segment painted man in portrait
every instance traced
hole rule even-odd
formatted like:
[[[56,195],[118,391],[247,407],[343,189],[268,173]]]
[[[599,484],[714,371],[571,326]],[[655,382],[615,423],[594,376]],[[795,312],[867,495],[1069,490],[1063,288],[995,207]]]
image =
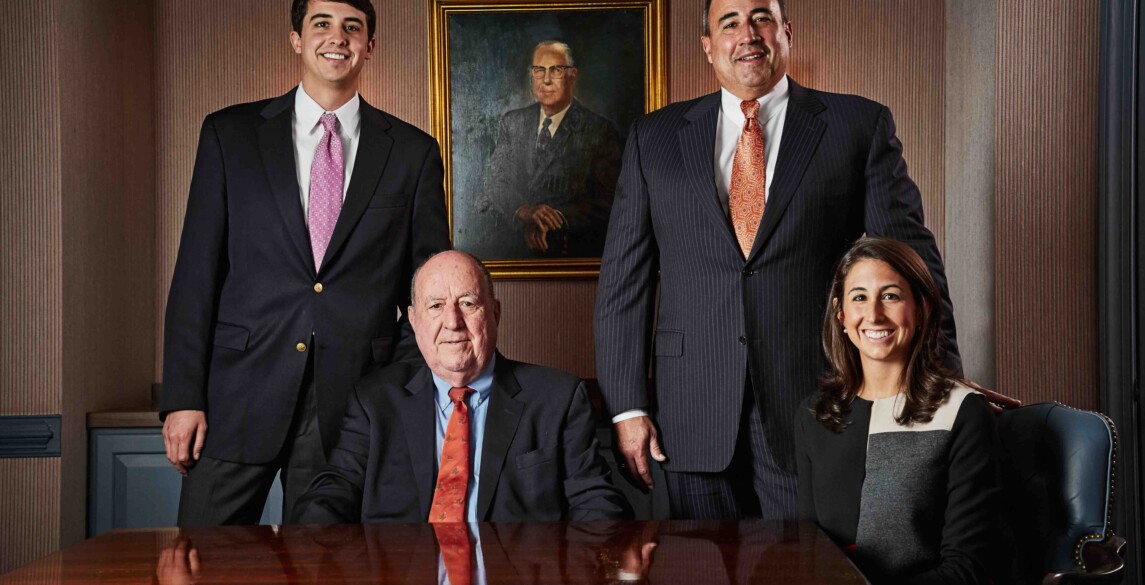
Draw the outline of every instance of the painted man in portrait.
[[[495,216],[498,256],[509,258],[554,257],[597,257],[601,255],[621,159],[621,140],[612,122],[588,109],[573,97],[578,73],[570,46],[560,41],[544,41],[535,46],[530,73],[536,103],[504,114],[500,121],[496,144],[477,210]]]

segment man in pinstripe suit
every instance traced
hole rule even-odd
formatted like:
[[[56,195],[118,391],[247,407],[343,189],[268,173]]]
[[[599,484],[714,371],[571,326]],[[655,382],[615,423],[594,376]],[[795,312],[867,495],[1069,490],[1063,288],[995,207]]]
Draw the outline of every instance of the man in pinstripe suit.
[[[792,420],[799,400],[816,389],[825,364],[820,347],[820,329],[832,267],[851,242],[865,233],[896,238],[912,246],[926,261],[943,293],[950,363],[960,371],[945,273],[932,233],[924,226],[919,189],[909,177],[889,109],[862,97],[826,93],[802,87],[786,76],[792,35],[783,0],[707,0],[701,43],[723,89],[699,99],[673,104],[636,121],[628,138],[603,257],[596,309],[596,359],[606,410],[612,416],[617,445],[630,479],[640,487],[652,487],[649,456],[663,463],[673,517],[794,517],[795,500]],[[753,236],[740,243],[729,219],[729,185],[750,99],[759,103],[755,119],[764,139],[758,166],[765,166],[765,204]],[[650,358],[654,367],[654,389],[646,386]]]

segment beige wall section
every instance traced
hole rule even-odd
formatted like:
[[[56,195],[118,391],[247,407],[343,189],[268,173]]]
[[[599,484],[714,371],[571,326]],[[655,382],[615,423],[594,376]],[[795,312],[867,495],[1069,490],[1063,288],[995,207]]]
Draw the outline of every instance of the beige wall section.
[[[63,310],[62,450],[60,481],[60,542],[65,546],[85,538],[87,465],[86,412],[148,405],[155,347],[153,338],[155,167],[151,0],[65,0],[58,3],[59,77],[61,138],[61,181],[63,261]]]
[[[803,85],[828,91],[858,94],[882,103],[891,109],[911,176],[918,185],[922,194],[926,223],[934,233],[940,249],[944,247],[945,224],[944,145],[943,109],[944,105],[945,29],[943,0],[885,0],[858,2],[840,2],[836,0],[793,0],[788,8],[793,27],[792,77]]]
[[[55,22],[58,14],[55,3],[0,0],[0,10],[10,21],[20,23],[21,33],[0,36],[0,83],[10,104],[8,115],[0,117],[0,198],[0,272],[9,285],[0,290],[0,321],[11,336],[0,348],[0,415],[57,414],[61,409],[62,350],[61,319],[61,240],[59,83],[56,71],[60,56]],[[60,458],[0,460],[0,574],[54,551],[59,541],[59,496]]]
[[[27,458],[23,459],[0,459],[0,518],[0,575],[57,550],[60,482],[60,458]]]
[[[945,176],[947,224],[958,228],[946,230],[945,262],[951,298],[956,309],[959,346],[966,376],[989,388],[996,387],[994,307],[995,282],[993,266],[994,252],[994,131],[996,84],[996,24],[997,2],[993,0],[947,0],[945,44],[955,50],[947,51],[945,78]]]
[[[0,83],[11,106],[9,115],[0,116],[0,191],[0,273],[10,285],[0,288],[0,320],[9,332],[19,332],[19,342],[0,344],[0,415],[53,414],[60,411],[61,320],[61,272],[59,150],[58,82],[54,66],[59,57],[53,24],[56,12],[54,3],[2,0],[0,8],[10,19],[24,23],[25,34],[0,35],[0,54],[22,56],[0,60]],[[32,60],[49,66],[28,67]]]
[[[998,387],[1002,392],[1027,400],[1059,400],[1075,407],[1092,408],[1097,405],[1095,292],[1096,86],[1098,79],[1098,4],[1063,0],[1010,0],[998,3],[996,151],[996,298]],[[1067,41],[1048,52],[1046,39],[1060,38],[1065,30]]]

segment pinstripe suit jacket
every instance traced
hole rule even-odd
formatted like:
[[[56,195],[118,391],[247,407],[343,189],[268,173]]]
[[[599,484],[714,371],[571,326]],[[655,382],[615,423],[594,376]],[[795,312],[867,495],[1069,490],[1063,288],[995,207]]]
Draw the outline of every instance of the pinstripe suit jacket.
[[[784,468],[794,471],[793,419],[799,400],[815,391],[826,364],[821,347],[821,327],[833,266],[853,241],[864,234],[897,238],[922,255],[942,291],[945,303],[944,327],[953,365],[960,369],[944,269],[932,234],[924,225],[919,189],[909,177],[889,109],[862,97],[809,90],[793,82],[772,186],[753,248],[745,261],[715,188],[714,143],[720,105],[720,93],[667,106],[634,122],[628,138],[602,262],[595,316],[596,361],[606,410],[610,416],[636,407],[649,410],[657,424],[669,471],[710,472],[725,470],[734,452],[744,396],[745,376],[749,376],[765,421],[768,445]],[[651,360],[655,389],[645,388]],[[659,306],[655,302],[659,274]]]

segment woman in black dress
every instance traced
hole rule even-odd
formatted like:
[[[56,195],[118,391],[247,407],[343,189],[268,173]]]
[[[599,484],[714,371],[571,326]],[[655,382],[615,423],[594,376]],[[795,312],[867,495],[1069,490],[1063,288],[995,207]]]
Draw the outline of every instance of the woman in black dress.
[[[989,581],[991,540],[995,532],[998,485],[993,414],[987,400],[959,380],[945,365],[941,324],[942,301],[925,263],[909,246],[886,238],[866,238],[858,240],[841,260],[836,270],[823,325],[824,347],[832,369],[818,392],[803,403],[796,420],[799,483],[798,506],[800,517],[814,521],[844,549],[873,583],[985,583]]]

